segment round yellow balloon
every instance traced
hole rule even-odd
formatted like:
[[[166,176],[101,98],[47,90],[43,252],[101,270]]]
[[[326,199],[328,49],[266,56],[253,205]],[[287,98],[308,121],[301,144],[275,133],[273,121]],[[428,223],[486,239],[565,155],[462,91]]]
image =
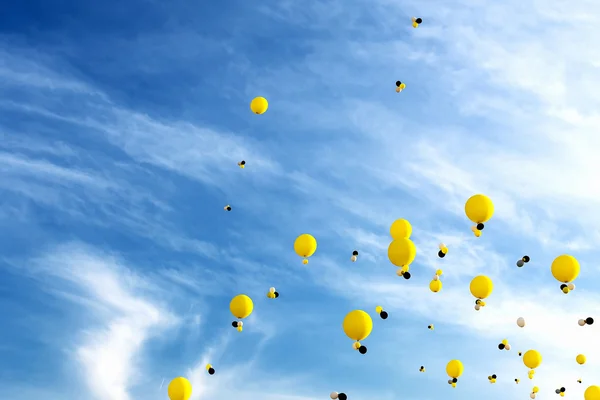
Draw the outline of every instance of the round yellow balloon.
[[[542,361],[542,357],[540,353],[538,351],[534,350],[529,350],[525,353],[524,353],[522,357],[524,365],[530,369],[534,369],[538,367],[541,363]]]
[[[595,385],[588,387],[584,393],[584,399],[587,400],[600,400],[600,387]]]
[[[435,293],[439,292],[442,288],[442,282],[439,280],[432,280],[429,285],[430,290]]]
[[[399,238],[401,239],[396,239],[391,242],[388,248],[388,257],[391,263],[399,267],[410,265],[414,260],[416,256],[416,248],[414,244],[410,239],[406,238]]]
[[[168,395],[171,400],[187,400],[191,397],[192,391],[192,387],[190,382],[185,378],[181,377],[177,377],[171,381],[168,387]]]
[[[465,214],[472,222],[477,223],[484,223],[491,219],[494,213],[494,207],[493,203],[490,198],[482,194],[478,194],[469,198],[465,204]]]
[[[551,270],[552,274],[557,281],[564,283],[573,282],[578,276],[580,271],[580,266],[578,261],[575,257],[568,255],[560,255],[552,261]]]
[[[470,291],[473,296],[479,299],[484,299],[488,297],[492,293],[493,289],[493,284],[492,280],[488,277],[484,275],[481,275],[474,278],[473,279],[470,284]]]
[[[236,296],[231,300],[230,305],[230,311],[236,318],[241,319],[248,317],[252,313],[253,309],[253,302],[251,298],[243,294],[241,294]]]
[[[344,332],[349,338],[354,340],[359,341],[363,340],[370,335],[373,325],[372,320],[369,314],[364,311],[360,310],[355,310],[348,313],[344,319],[342,324]]]
[[[391,224],[390,230],[390,234],[393,240],[404,238],[409,239],[412,233],[412,227],[409,221],[402,219],[398,219]]]
[[[576,356],[576,362],[581,365],[585,364],[586,360],[586,359],[585,355],[581,354],[580,354]]]
[[[449,361],[446,367],[446,371],[449,377],[453,378],[457,378],[461,376],[464,370],[464,367],[461,361],[457,360],[453,360]]]
[[[294,243],[294,249],[297,255],[301,257],[306,258],[312,256],[315,252],[317,248],[317,241],[312,235],[308,234],[302,234],[297,237]]]
[[[256,114],[262,114],[266,112],[268,108],[268,101],[263,97],[255,97],[251,102],[250,107],[252,111]]]

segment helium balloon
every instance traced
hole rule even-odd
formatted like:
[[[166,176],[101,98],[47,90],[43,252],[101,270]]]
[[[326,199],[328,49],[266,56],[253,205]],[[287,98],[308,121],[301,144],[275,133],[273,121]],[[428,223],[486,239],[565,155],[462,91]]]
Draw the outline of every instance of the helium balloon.
[[[412,233],[412,227],[409,221],[402,219],[398,219],[391,224],[390,231],[390,235],[394,240],[399,239],[405,239],[403,238],[409,239]]]
[[[593,385],[585,389],[585,393],[583,394],[583,398],[586,400],[600,400],[600,386]]]
[[[461,376],[464,370],[464,367],[461,361],[457,360],[453,360],[449,361],[446,367],[446,371],[449,377],[453,378],[457,378]]]
[[[231,300],[230,305],[230,310],[234,317],[239,319],[243,319],[247,317],[252,313],[253,309],[253,302],[251,298],[243,294],[241,294],[236,296]]]
[[[478,194],[469,198],[465,204],[465,214],[473,223],[478,224],[482,224],[490,220],[494,213],[494,206],[490,198],[482,194]]]
[[[388,257],[391,263],[396,266],[401,267],[409,265],[414,261],[416,254],[416,248],[414,244],[410,239],[404,238],[399,238],[401,239],[396,239],[391,242],[388,248]]]
[[[473,279],[470,284],[470,291],[473,296],[479,299],[484,299],[488,297],[492,293],[493,289],[493,283],[490,278],[484,275],[481,275],[474,278]]]
[[[191,397],[192,391],[192,387],[190,382],[185,378],[181,377],[177,377],[171,381],[168,387],[168,395],[171,400],[187,400]]]
[[[586,359],[585,355],[581,354],[580,354],[576,356],[576,362],[581,365],[585,364],[586,360]]]
[[[342,326],[345,333],[349,338],[354,340],[359,341],[363,340],[370,335],[373,325],[371,317],[365,312],[361,310],[355,310],[348,313],[344,319]]]
[[[529,350],[523,354],[523,362],[525,366],[532,370],[536,368],[540,365],[542,361],[542,357],[541,355],[538,351],[534,350]]]
[[[307,258],[313,255],[317,248],[317,241],[312,235],[308,234],[300,234],[296,239],[294,243],[294,249],[297,255],[305,259],[302,261],[306,264],[308,262]]]
[[[591,386],[589,386],[586,390],[584,394],[584,399],[587,400],[600,400],[600,387],[595,385]]]
[[[263,97],[255,97],[251,102],[250,107],[252,111],[256,114],[263,114],[267,111],[268,107],[268,101]]]
[[[578,260],[572,256],[568,255],[560,255],[552,262],[551,269],[552,274],[557,281],[564,283],[568,283],[576,279],[579,274],[580,270],[580,266]]]
[[[525,326],[525,321],[523,317],[519,317],[517,320],[517,325],[522,328]]]
[[[439,292],[442,288],[442,284],[441,280],[437,279],[439,280],[432,280],[429,285],[430,290],[435,293]]]

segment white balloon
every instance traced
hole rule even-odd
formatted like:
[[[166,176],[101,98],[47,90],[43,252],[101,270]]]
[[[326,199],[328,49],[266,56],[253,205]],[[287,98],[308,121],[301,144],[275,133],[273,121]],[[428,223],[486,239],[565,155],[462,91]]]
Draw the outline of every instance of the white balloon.
[[[336,392],[331,392],[330,397],[333,400],[338,399],[338,393]]]
[[[531,400],[532,399],[535,399],[536,398],[536,394],[532,392],[530,395]]]
[[[351,259],[352,262],[356,262],[357,258],[356,256],[352,256]]]
[[[505,350],[510,350],[511,348],[510,344],[506,344],[508,345],[505,345]]]
[[[238,321],[238,327],[243,327],[243,322],[242,321]]]
[[[439,276],[438,275],[434,275],[433,280],[434,281],[438,281],[439,280]]]
[[[474,307],[475,310],[479,311],[481,307],[479,304],[476,304]]]
[[[396,272],[396,273],[398,276],[402,276],[403,275],[402,268],[398,268]]]
[[[525,325],[525,321],[523,317],[519,317],[516,322],[519,327],[523,328]]]
[[[586,325],[586,323],[584,319],[579,319],[578,324],[580,325],[578,326],[582,326]]]
[[[570,283],[566,286],[570,289],[568,290],[573,290],[575,289],[575,285],[572,283]]]
[[[275,287],[271,287],[269,290],[270,293],[274,293],[276,291]]]

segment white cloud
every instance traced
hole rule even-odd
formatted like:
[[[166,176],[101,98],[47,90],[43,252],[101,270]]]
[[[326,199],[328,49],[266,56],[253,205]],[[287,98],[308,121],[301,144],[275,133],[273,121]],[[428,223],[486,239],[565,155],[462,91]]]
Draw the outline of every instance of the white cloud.
[[[140,293],[148,289],[147,283],[126,267],[115,257],[97,252],[92,249],[75,244],[61,247],[36,260],[34,274],[46,281],[47,289],[56,294],[64,294],[66,299],[77,300],[80,308],[75,314],[83,314],[90,325],[82,330],[76,339],[79,344],[69,353],[81,367],[91,396],[95,399],[102,400],[109,398],[117,400],[131,400],[130,389],[136,385],[142,377],[138,358],[145,342],[153,336],[174,325],[178,320],[154,300],[150,300]],[[70,289],[64,287],[64,281],[72,285]]]

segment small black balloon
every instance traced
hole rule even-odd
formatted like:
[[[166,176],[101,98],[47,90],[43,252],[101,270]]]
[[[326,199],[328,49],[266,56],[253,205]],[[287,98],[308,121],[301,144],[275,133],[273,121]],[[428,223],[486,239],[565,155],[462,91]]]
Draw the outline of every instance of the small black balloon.
[[[416,18],[415,22],[418,24],[421,24],[422,23],[422,19],[420,18]]]
[[[493,379],[496,379],[497,377],[494,373],[492,376]]]
[[[526,263],[528,263],[530,261],[530,257],[526,255],[521,259]]]
[[[411,274],[409,272],[405,272],[403,275],[404,279],[408,280],[409,279],[411,278]]]
[[[585,319],[586,324],[591,325],[594,323],[594,319],[590,317],[589,317]]]
[[[360,354],[365,354],[367,353],[367,349],[366,347],[361,345],[358,350],[359,350]]]
[[[444,258],[445,256],[445,254],[440,250],[438,253],[438,257],[440,258]]]
[[[208,373],[211,375],[213,375],[215,372],[214,368],[209,368]]]
[[[515,382],[519,381],[517,380],[519,379],[514,379]]]
[[[565,392],[566,390],[566,388],[562,387],[560,388],[560,392]]]
[[[421,366],[420,369],[424,369],[424,366]]]
[[[401,84],[401,81],[396,81],[396,85],[398,88]]]
[[[567,285],[565,284],[561,284],[560,287],[561,290],[567,287]]]
[[[240,163],[241,165],[245,165],[246,163],[243,159]]]
[[[388,318],[388,313],[385,311],[383,311],[380,313],[380,317],[385,320],[386,319]]]
[[[227,206],[226,209],[227,211],[231,211],[232,208],[229,206]]]
[[[279,297],[279,293],[277,292],[272,293],[274,294],[275,298],[278,298]]]
[[[457,383],[458,379],[457,381],[457,378],[453,378],[452,381],[452,383]]]
[[[233,321],[232,323],[232,327],[236,328],[238,327],[238,323],[237,321]]]
[[[339,393],[338,395],[338,399],[341,400],[347,400],[347,395],[344,393]]]
[[[483,223],[478,223],[476,227],[478,229],[476,230],[482,231],[484,228],[485,227]]]
[[[352,255],[354,256],[358,256],[359,252],[358,254],[358,251],[354,250],[356,251],[353,251]]]
[[[476,299],[475,302],[476,305],[478,305],[482,302],[481,301],[480,299]]]
[[[505,348],[505,345],[501,343],[498,345],[498,347],[501,351],[502,350]]]

